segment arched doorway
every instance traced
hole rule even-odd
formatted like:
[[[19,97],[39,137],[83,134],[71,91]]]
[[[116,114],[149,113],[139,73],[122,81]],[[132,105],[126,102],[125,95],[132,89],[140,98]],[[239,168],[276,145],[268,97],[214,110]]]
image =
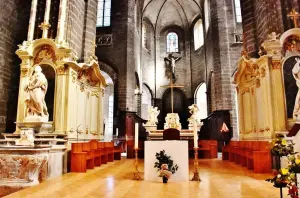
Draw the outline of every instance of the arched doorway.
[[[182,127],[182,129],[187,129],[188,127],[188,122],[187,120],[189,116],[188,107],[188,105],[186,97],[182,90],[175,88],[174,87],[173,94],[173,111],[174,113],[178,113]],[[159,125],[160,128],[163,128],[163,123],[166,121],[164,120],[167,114],[172,112],[171,101],[171,89],[167,89],[163,95],[162,98],[162,110],[161,115],[162,120],[160,120],[161,122]]]
[[[199,112],[200,119],[202,119],[206,118],[208,113],[207,110],[207,94],[206,83],[201,83],[198,87],[195,92],[195,97],[194,95],[195,100],[195,104],[198,106],[200,113]]]
[[[103,110],[104,134],[104,141],[111,141],[113,138],[113,127],[114,107],[114,84],[112,79],[106,72],[102,71],[101,72],[101,73],[105,79],[105,82],[106,80],[108,86],[105,88],[103,102]]]

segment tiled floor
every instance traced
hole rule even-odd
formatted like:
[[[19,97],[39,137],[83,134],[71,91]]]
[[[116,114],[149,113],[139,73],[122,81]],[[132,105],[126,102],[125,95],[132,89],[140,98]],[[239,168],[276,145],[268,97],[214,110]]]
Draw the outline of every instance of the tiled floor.
[[[116,197],[135,198],[133,197],[154,198],[186,198],[190,197],[209,198],[275,198],[279,197],[279,189],[274,188],[271,183],[263,181],[272,175],[253,174],[253,172],[232,163],[218,159],[210,160],[200,160],[200,172],[201,182],[192,182],[172,183],[172,180],[167,184],[144,181],[133,181],[133,160],[123,159],[120,161],[116,161],[87,172],[88,173],[69,173],[36,186],[28,188],[8,196],[9,198],[24,197],[36,198],[49,197],[53,198],[60,197],[85,197],[89,198],[94,197],[101,198]],[[190,177],[192,177],[193,167],[193,161],[190,161]],[[140,161],[140,169],[143,173],[143,161]],[[283,190],[284,197],[287,197],[287,189]]]

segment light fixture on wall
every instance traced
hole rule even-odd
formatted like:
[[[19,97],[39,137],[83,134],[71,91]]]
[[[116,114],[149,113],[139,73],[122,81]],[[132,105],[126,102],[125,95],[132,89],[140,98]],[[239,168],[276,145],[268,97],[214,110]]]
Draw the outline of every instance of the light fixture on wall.
[[[135,91],[134,89],[134,94],[136,95],[140,94],[140,90],[139,87],[136,87]]]

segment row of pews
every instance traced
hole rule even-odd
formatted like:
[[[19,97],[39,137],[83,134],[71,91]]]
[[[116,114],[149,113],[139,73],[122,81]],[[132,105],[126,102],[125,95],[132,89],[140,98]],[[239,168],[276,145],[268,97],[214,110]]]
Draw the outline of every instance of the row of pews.
[[[96,140],[92,140],[88,142],[75,142],[71,144],[71,172],[86,172],[86,169],[92,169],[96,166],[100,166],[103,164],[107,164],[108,162],[112,162],[115,160],[120,160],[121,158],[121,152],[122,152],[120,147],[115,147],[113,142],[100,142]]]
[[[217,141],[215,140],[198,140],[198,152],[199,158],[217,158],[217,154],[218,150]]]
[[[254,173],[267,173],[271,172],[271,155],[269,147],[268,149],[269,142],[267,141],[230,141],[229,145],[224,146],[222,150],[222,159],[224,160],[228,160],[235,163],[246,167],[251,170],[254,170]]]

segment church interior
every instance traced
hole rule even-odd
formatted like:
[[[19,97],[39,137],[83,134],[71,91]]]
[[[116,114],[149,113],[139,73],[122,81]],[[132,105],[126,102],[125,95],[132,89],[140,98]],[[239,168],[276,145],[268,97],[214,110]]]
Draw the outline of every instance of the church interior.
[[[236,198],[299,197],[300,167],[300,95],[300,1],[294,0],[48,0],[0,0],[2,10],[0,17],[0,197],[175,197]]]

